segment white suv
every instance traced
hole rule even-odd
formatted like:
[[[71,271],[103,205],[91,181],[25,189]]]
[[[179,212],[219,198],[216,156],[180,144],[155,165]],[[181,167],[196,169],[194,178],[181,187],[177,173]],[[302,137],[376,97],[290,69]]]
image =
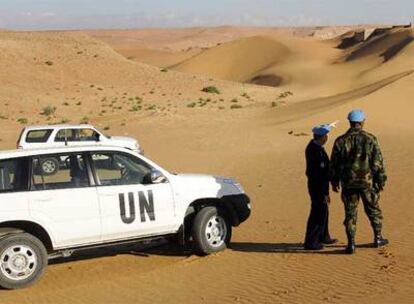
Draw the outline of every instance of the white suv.
[[[79,146],[102,145],[120,146],[142,154],[143,152],[137,140],[129,137],[113,136],[109,136],[104,134],[91,125],[86,124],[76,125],[59,124],[57,125],[48,125],[30,126],[26,127],[22,130],[16,145],[18,149],[42,148],[49,147]],[[55,158],[48,158],[43,160],[41,165],[42,169],[45,174],[55,174],[60,166],[59,160]]]
[[[242,187],[232,179],[203,175],[181,174],[171,174],[140,154],[125,148],[105,146],[77,147],[17,150],[0,152],[0,286],[7,289],[22,288],[35,282],[42,275],[50,258],[70,255],[77,250],[111,245],[140,240],[149,241],[158,237],[173,237],[182,244],[191,244],[197,254],[205,255],[225,249],[231,240],[232,227],[237,226],[250,216],[250,202]],[[54,158],[59,160],[59,170],[52,174],[45,174],[42,165],[45,159]]]

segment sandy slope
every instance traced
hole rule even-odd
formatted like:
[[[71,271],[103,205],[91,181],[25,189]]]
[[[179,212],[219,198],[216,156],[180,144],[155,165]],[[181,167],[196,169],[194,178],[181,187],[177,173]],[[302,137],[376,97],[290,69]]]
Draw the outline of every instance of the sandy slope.
[[[261,28],[221,26],[222,27],[206,28],[202,27],[190,28],[160,29],[107,30],[88,30],[83,32],[102,41],[109,44],[118,52],[126,57],[139,62],[142,62],[161,67],[171,66],[190,58],[206,49],[239,39],[257,36],[264,36],[278,37],[282,36],[299,37],[308,37],[313,36],[319,39],[329,39],[351,30],[355,29],[355,26],[331,27],[327,28],[323,27],[307,28]],[[161,55],[155,60],[154,55]]]
[[[167,68],[173,66],[191,58],[199,54],[202,50],[194,49],[183,51],[177,51],[175,52],[167,50],[157,50],[139,47],[134,47],[126,46],[122,47],[114,48],[116,51],[126,57],[127,59],[163,68]]]
[[[279,62],[286,60],[290,53],[288,48],[284,45],[268,38],[259,36],[246,38],[231,42],[209,49],[199,54],[172,67],[175,70],[183,72],[206,75],[216,78],[244,82],[251,80],[256,73],[270,66],[276,65]]]
[[[119,124],[126,123],[126,114],[131,114],[135,117],[147,117],[155,115],[170,116],[191,103],[202,103],[203,108],[218,111],[220,107],[229,108],[231,99],[244,93],[254,96],[257,101],[265,101],[270,91],[276,96],[280,91],[269,88],[258,88],[254,86],[241,86],[237,84],[214,80],[206,77],[188,75],[171,71],[164,72],[158,68],[129,60],[121,56],[107,45],[81,33],[24,33],[0,32],[0,39],[0,80],[2,84],[0,88],[1,100],[0,112],[3,120],[19,129],[18,119],[26,119],[30,124],[44,121],[53,122],[66,121],[79,122],[83,117],[97,121],[107,121],[111,116],[111,122]],[[210,85],[218,86],[223,93],[219,96],[201,92],[202,88]],[[56,107],[56,112],[50,117],[45,117],[40,114],[43,108],[50,105]],[[10,129],[0,137],[4,139],[15,131]],[[241,104],[247,105],[247,100],[240,100]],[[208,99],[205,103],[199,99]],[[255,106],[250,101],[249,106]]]
[[[395,63],[402,53],[409,53],[409,48],[412,47],[413,33],[412,29],[395,29],[383,34],[375,35],[367,41],[342,49],[335,48],[341,44],[339,38],[331,41],[319,41],[312,39],[303,39],[282,35],[278,37],[250,37],[226,43],[206,50],[199,54],[171,68],[189,73],[207,75],[215,78],[285,87],[291,90],[309,93],[313,96],[328,87],[331,91],[325,91],[324,94],[329,95],[335,92],[353,89],[384,79],[384,74],[378,75],[377,70],[389,61],[393,68],[386,67],[387,76],[391,76],[389,72],[397,70],[401,72],[411,69],[403,59],[405,66]],[[281,80],[267,83],[262,81],[273,77]],[[333,46],[328,49],[327,44]]]
[[[377,51],[356,60],[338,63],[337,59],[346,55],[346,51],[334,49],[332,42],[283,37],[279,38],[298,60],[297,66],[286,64],[283,71],[298,75],[302,64],[302,77],[292,77],[291,84],[281,88],[271,88],[221,81],[169,71],[165,73],[156,68],[126,60],[104,44],[78,33],[24,34],[1,33],[0,38],[0,81],[0,114],[8,119],[0,119],[1,147],[12,147],[19,130],[18,117],[24,116],[33,121],[46,121],[46,117],[39,114],[43,105],[52,104],[58,107],[53,121],[64,117],[76,121],[87,114],[95,124],[108,125],[112,134],[128,134],[138,137],[150,157],[171,171],[200,172],[237,177],[245,187],[253,202],[253,216],[235,232],[231,248],[219,254],[203,258],[192,256],[170,247],[162,247],[149,252],[106,256],[52,265],[41,282],[29,289],[10,292],[0,291],[0,303],[271,303],[412,303],[414,299],[412,284],[414,277],[414,226],[410,219],[414,216],[410,194],[414,184],[411,177],[414,164],[412,156],[414,131],[412,122],[414,89],[414,60],[410,43],[388,62],[382,62]],[[346,113],[356,107],[365,109],[368,115],[367,128],[378,136],[383,149],[389,174],[389,184],[381,199],[385,217],[384,233],[393,242],[386,249],[378,250],[361,246],[355,256],[342,255],[345,238],[342,224],[343,212],[339,196],[334,195],[331,207],[331,232],[342,243],[317,253],[303,252],[301,247],[309,205],[306,189],[303,150],[308,141],[311,127],[318,123],[341,120],[339,128],[332,133],[333,138],[346,130]],[[360,245],[371,243],[372,237],[368,222],[360,207],[357,240]],[[135,95],[142,97],[144,105],[156,105],[156,109],[133,112],[128,110],[135,102]],[[199,88],[211,82],[224,92],[218,96],[201,93]],[[187,102],[201,98],[212,98],[206,106],[186,107]],[[229,110],[232,98],[237,98],[243,109]],[[292,90],[293,96],[280,99],[276,96],[288,88]],[[124,108],[112,110],[108,105],[117,97],[115,104]],[[75,46],[91,55],[77,54]],[[43,64],[47,59],[57,63],[50,66]],[[104,59],[93,62],[95,53]],[[246,91],[250,98],[239,96]],[[70,106],[61,105],[66,99]],[[155,94],[148,94],[154,86]],[[278,106],[270,107],[273,100]],[[331,149],[332,139],[326,149]]]

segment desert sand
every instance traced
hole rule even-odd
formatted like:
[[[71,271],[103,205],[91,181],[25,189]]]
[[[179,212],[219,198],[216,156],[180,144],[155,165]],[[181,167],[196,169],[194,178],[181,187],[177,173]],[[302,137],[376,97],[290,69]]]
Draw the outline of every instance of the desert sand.
[[[40,282],[26,290],[0,291],[0,304],[51,303],[362,303],[414,303],[414,211],[412,207],[414,134],[414,56],[413,29],[395,28],[360,42],[345,40],[354,34],[356,27],[304,29],[257,29],[224,27],[211,29],[56,32],[0,32],[0,149],[13,148],[23,124],[88,121],[112,134],[133,136],[139,139],[149,157],[172,172],[196,172],[234,177],[240,181],[252,199],[252,218],[235,230],[231,246],[226,251],[206,257],[198,257],[170,245],[145,250],[129,248],[121,253],[111,251],[52,264]],[[347,130],[346,114],[353,108],[363,108],[367,114],[366,129],[378,136],[385,158],[389,181],[381,200],[384,217],[384,234],[392,243],[384,249],[373,249],[368,246],[372,241],[372,233],[361,205],[357,230],[357,252],[353,257],[342,254],[346,239],[342,224],[343,208],[339,195],[332,193],[330,233],[341,242],[320,252],[304,252],[302,248],[306,221],[310,207],[304,173],[304,149],[310,139],[311,128],[316,124],[341,120],[332,134],[326,150],[331,150],[333,139]],[[216,86],[221,94],[200,92],[206,86]],[[56,107],[55,112],[48,116],[42,115],[42,109],[47,106]]]

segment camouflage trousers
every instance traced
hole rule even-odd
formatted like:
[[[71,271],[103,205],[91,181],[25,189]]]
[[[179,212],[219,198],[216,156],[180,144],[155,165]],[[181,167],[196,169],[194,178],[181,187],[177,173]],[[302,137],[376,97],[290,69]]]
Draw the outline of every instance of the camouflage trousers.
[[[364,189],[343,189],[341,196],[345,209],[345,217],[344,224],[346,231],[350,236],[355,237],[356,230],[357,214],[358,204],[361,198],[363,203],[365,212],[368,217],[371,224],[373,230],[375,234],[380,234],[382,229],[382,218],[383,220],[382,212],[379,206],[379,201],[380,195],[377,191],[372,188],[366,188]]]

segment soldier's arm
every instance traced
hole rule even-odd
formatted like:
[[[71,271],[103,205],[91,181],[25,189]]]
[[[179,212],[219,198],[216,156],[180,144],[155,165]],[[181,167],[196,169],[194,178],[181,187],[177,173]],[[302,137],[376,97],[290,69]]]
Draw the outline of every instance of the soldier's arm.
[[[340,179],[339,176],[340,154],[340,148],[338,142],[339,141],[335,141],[331,155],[330,166],[329,171],[331,184],[334,189],[338,187]]]
[[[387,176],[385,170],[383,158],[379,144],[376,138],[374,138],[373,143],[373,148],[371,158],[371,168],[373,176],[375,186],[376,186],[381,190],[385,185],[387,178]]]

